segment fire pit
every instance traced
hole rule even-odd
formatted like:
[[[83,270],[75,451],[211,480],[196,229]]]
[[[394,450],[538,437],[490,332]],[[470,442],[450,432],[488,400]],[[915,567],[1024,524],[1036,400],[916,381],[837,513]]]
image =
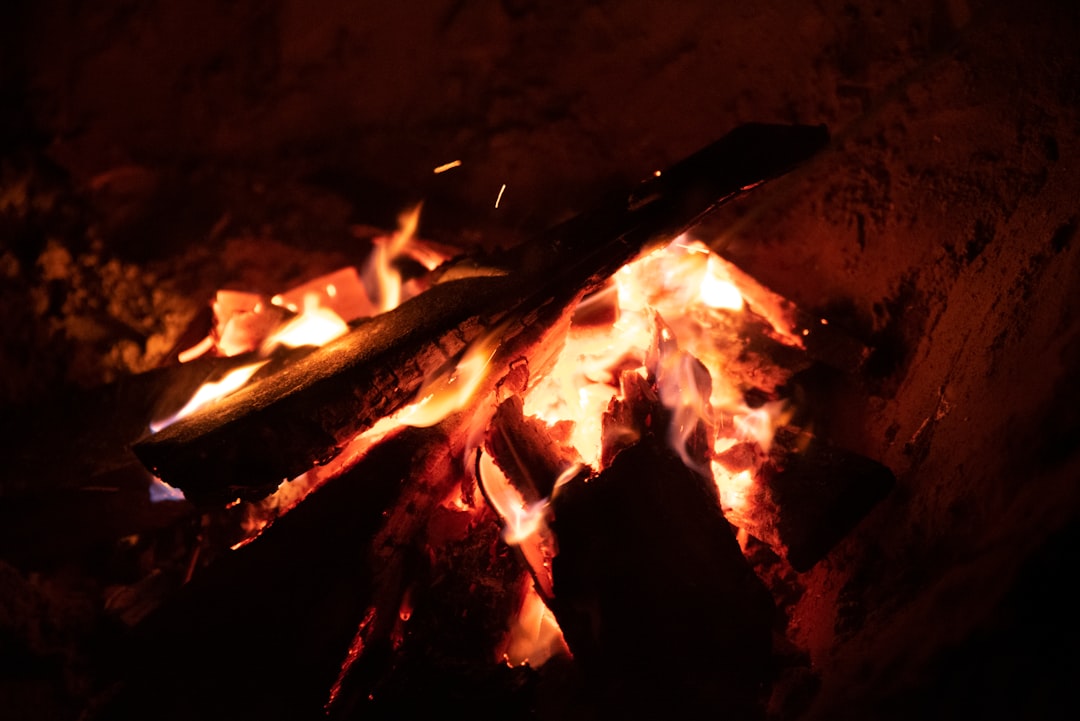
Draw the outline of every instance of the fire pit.
[[[455,711],[506,718],[599,718],[640,713],[780,718],[1072,717],[1074,663],[1051,652],[1072,639],[1059,576],[1076,559],[1076,419],[1068,390],[1077,367],[1076,126],[1075,10],[1047,2],[1014,9],[990,2],[808,7],[780,0],[745,11],[692,4],[658,14],[641,4],[542,9],[527,2],[444,8],[408,20],[374,9],[361,22],[334,1],[317,14],[237,3],[188,11],[22,9],[4,46],[5,141],[0,143],[5,477],[0,485],[0,623],[5,641],[0,707],[26,718],[423,717]],[[645,243],[618,246],[607,268],[551,261],[543,250],[583,212],[591,229],[620,228],[618,212],[646,211],[687,153],[756,118],[829,126],[833,141],[797,171],[755,188],[699,219],[695,210]],[[264,346],[266,334],[303,311],[310,291],[342,318],[368,315],[320,350]],[[572,377],[610,329],[634,347],[579,374],[591,383],[551,399],[569,348]],[[173,418],[201,385],[247,365],[248,386],[179,420]],[[623,301],[648,266],[683,273],[664,287],[676,311]],[[371,290],[365,265],[401,274],[401,304]],[[326,361],[327,371],[281,395],[270,380]],[[385,319],[408,317],[425,332],[399,343]],[[418,235],[394,218],[423,198]],[[444,407],[423,422],[398,422],[436,400]],[[570,400],[589,400],[592,420],[565,414]],[[720,358],[691,341],[704,325]],[[711,305],[677,295],[707,287]],[[658,252],[619,270],[655,239]],[[579,236],[606,245],[622,231]],[[139,457],[172,485],[152,482]]]

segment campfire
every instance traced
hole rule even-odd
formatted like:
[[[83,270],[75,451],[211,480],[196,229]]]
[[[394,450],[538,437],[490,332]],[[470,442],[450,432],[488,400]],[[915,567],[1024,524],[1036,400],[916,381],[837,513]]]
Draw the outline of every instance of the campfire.
[[[789,422],[796,413],[788,385],[793,373],[823,360],[859,365],[866,357],[860,345],[764,287],[694,237],[695,227],[709,211],[814,155],[828,137],[819,127],[749,125],[645,181],[623,196],[499,256],[453,256],[417,238],[419,206],[403,214],[397,231],[375,239],[370,258],[271,295],[221,289],[205,337],[177,353],[178,369],[201,363],[209,377],[188,397],[170,395],[134,451],[154,475],[152,494],[232,511],[231,557],[216,567],[245,566],[248,556],[282,543],[309,548],[312,528],[373,517],[363,534],[339,542],[369,564],[370,585],[346,614],[355,624],[319,653],[331,675],[322,675],[323,707],[331,717],[398,712],[424,676],[423,655],[447,652],[440,639],[470,614],[484,618],[472,632],[470,662],[492,676],[504,667],[503,693],[551,664],[577,676],[579,703],[625,714],[637,710],[760,717],[784,660],[775,608],[785,592],[776,567],[807,571],[890,489],[893,475],[880,464],[840,450]],[[190,579],[191,594],[231,594],[239,576],[213,576],[213,566]],[[326,500],[361,492],[364,501]],[[133,683],[126,693],[137,698],[145,690]]]
[[[771,721],[968,717],[1073,718],[1075,663],[1053,651],[1072,645],[1061,572],[1075,564],[1078,545],[1077,422],[1072,386],[1078,367],[1076,16],[1069,4],[999,2],[686,4],[422,3],[407,10],[340,3],[65,4],[20,2],[0,32],[0,127],[0,419],[0,717],[75,720],[226,718],[765,718]]]

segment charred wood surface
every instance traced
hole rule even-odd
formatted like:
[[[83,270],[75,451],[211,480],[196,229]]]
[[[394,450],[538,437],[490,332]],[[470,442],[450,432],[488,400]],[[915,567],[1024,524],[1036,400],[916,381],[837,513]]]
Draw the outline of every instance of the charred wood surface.
[[[523,412],[523,402],[520,396],[513,395],[500,404],[489,425],[484,446],[499,467],[527,503],[534,503],[551,496],[556,482],[564,471],[582,461],[576,450],[557,439],[559,427],[551,428],[544,422],[534,417],[526,417]]]
[[[267,529],[257,541],[212,564],[141,625],[118,673],[119,693],[94,717],[102,719],[190,719],[194,718],[279,719],[316,718],[320,713],[356,630],[378,588],[370,547],[396,506],[407,512],[410,499],[425,497],[413,481],[435,464],[448,468],[448,440],[442,428],[406,429],[373,448],[350,470],[313,493],[302,504]]]
[[[204,411],[180,421],[135,446],[136,455],[159,477],[196,495],[228,488],[226,495],[247,488],[270,487],[335,454],[347,439],[409,402],[425,377],[454,359],[463,348],[502,321],[526,318],[551,303],[565,303],[602,284],[614,271],[646,249],[676,237],[718,205],[806,159],[826,144],[827,132],[821,127],[745,125],[633,190],[528,242],[502,259],[507,274],[445,281],[390,312],[373,318],[344,337],[316,351],[270,377],[254,383]]]
[[[758,466],[749,503],[733,513],[733,521],[770,546],[787,560],[796,571],[805,572],[818,562],[852,530],[895,485],[895,477],[887,467],[866,457],[835,446],[816,436],[793,426],[784,426],[777,429],[766,454],[756,442],[739,443],[718,456],[716,461],[733,472]]]
[[[769,675],[773,605],[769,593],[748,565],[721,511],[713,483],[688,469],[663,443],[651,437],[620,452],[604,472],[587,482],[570,482],[554,498],[554,527],[560,550],[554,561],[555,602],[553,607],[572,652],[595,687],[600,701],[625,718],[640,712],[686,718],[705,717],[756,718]]]
[[[895,485],[895,476],[887,467],[873,460],[831,445],[820,439],[791,427],[781,427],[775,434],[769,453],[769,461],[763,468],[759,478],[776,507],[775,522],[776,533],[790,563],[798,571],[807,571],[848,534]]]

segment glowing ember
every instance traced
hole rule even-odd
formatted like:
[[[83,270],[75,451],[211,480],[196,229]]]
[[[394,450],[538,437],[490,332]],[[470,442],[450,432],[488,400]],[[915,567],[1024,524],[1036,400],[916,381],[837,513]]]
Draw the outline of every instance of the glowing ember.
[[[440,174],[452,169],[459,167],[463,164],[461,160],[455,160],[444,164],[437,167],[433,169],[434,174]]]
[[[348,266],[311,280],[272,297],[271,304],[297,312],[301,307],[306,308],[312,303],[311,298],[315,297],[319,306],[334,312],[341,320],[348,322],[376,314],[376,308],[369,298],[360,276],[354,267]]]

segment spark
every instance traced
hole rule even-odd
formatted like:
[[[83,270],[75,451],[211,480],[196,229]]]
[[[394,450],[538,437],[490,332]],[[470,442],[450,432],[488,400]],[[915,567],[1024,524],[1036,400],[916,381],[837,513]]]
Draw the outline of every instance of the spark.
[[[495,204],[495,208],[498,208],[502,197],[506,188],[505,182],[501,187],[496,199]]]
[[[452,169],[459,167],[463,164],[461,160],[455,160],[450,162],[446,163],[435,168],[433,172],[436,174],[440,174]]]

